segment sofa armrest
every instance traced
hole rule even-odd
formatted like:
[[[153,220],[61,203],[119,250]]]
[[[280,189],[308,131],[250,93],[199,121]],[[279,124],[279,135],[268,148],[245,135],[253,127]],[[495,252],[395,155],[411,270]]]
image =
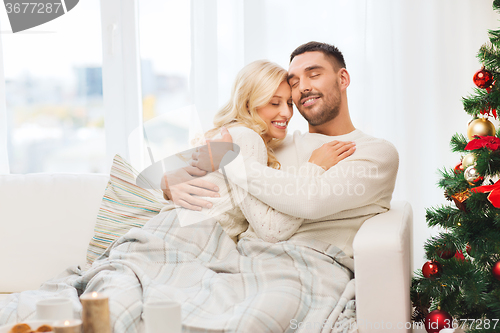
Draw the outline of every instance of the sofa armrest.
[[[391,202],[391,208],[388,212],[377,215],[365,221],[356,235],[353,244],[356,286],[356,308],[359,333],[378,331],[383,332],[388,331],[411,332],[411,304],[410,299],[412,244],[412,210],[410,204],[404,201]]]

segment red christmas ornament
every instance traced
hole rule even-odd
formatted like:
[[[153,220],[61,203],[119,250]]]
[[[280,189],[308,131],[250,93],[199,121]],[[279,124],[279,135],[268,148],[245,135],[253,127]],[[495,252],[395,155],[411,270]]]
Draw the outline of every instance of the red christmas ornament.
[[[452,328],[452,318],[447,312],[440,310],[434,310],[427,315],[425,319],[425,328],[428,333],[437,333],[441,330],[447,328]]]
[[[493,75],[483,67],[483,68],[475,73],[473,77],[473,80],[477,87],[482,88],[480,89],[485,89],[491,86],[493,82]]]
[[[451,249],[443,248],[445,249],[440,249],[436,251],[437,255],[441,258],[446,260],[452,258],[455,254],[456,250],[454,249],[455,248]]]
[[[428,261],[423,265],[422,270],[422,272],[424,276],[424,277],[432,279],[436,278],[440,276],[442,272],[442,267],[440,263],[436,261]]]
[[[462,162],[459,162],[454,168],[454,172],[455,174],[459,174],[464,172],[464,168],[462,164]]]
[[[459,260],[464,261],[465,259],[465,258],[462,251],[461,250],[457,250],[454,256],[456,258]]]
[[[493,266],[492,268],[492,272],[494,276],[497,280],[500,280],[500,261],[497,261]]]

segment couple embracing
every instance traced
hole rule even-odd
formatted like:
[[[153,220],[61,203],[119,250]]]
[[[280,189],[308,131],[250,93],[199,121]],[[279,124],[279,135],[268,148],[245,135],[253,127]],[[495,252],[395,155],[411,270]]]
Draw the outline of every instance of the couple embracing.
[[[317,42],[310,42],[300,46],[292,52],[288,71],[269,61],[256,61],[243,68],[236,78],[229,102],[216,114],[214,122],[215,128],[205,133],[210,142],[233,142],[239,146],[244,166],[229,163],[223,170],[230,183],[225,183],[221,173],[205,174],[217,168],[226,150],[218,149],[217,153],[203,149],[193,155],[192,166],[165,174],[162,180],[164,196],[184,208],[201,211],[215,218],[234,241],[244,238],[260,239],[270,242],[293,240],[317,240],[336,246],[348,256],[353,257],[352,244],[355,234],[366,219],[389,209],[398,167],[398,153],[390,142],[370,136],[355,128],[349,114],[346,89],[351,82],[342,53],[334,46]],[[287,135],[287,127],[293,114],[293,103],[309,124],[309,132]]]

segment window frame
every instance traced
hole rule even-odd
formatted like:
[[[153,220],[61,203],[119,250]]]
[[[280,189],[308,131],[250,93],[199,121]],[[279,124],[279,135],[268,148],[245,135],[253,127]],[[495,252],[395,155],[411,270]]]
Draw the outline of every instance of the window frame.
[[[8,154],[8,136],[7,119],[6,96],[6,92],[5,77],[3,60],[0,63],[0,174],[10,174],[10,168]],[[3,52],[2,39],[0,33],[0,59],[3,59]]]
[[[109,166],[115,154],[119,154],[136,166],[143,166],[144,143],[143,130],[137,130],[143,128],[139,41],[138,0],[101,0],[101,17],[103,64],[103,94],[105,114],[106,155]],[[135,144],[129,146],[129,141]]]

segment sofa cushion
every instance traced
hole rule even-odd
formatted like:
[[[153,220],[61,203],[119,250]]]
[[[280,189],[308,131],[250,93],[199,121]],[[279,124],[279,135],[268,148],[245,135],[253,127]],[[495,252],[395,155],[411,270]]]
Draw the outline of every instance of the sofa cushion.
[[[113,161],[109,180],[104,193],[98,213],[93,236],[88,247],[87,256],[87,264],[91,265],[109,246],[114,241],[134,227],[140,228],[150,219],[159,213],[166,202],[163,198],[163,192],[159,189],[154,189],[152,185],[150,190],[142,188],[135,183],[140,174],[125,160],[121,156],[116,155]],[[141,178],[142,181],[147,182],[147,180]]]

